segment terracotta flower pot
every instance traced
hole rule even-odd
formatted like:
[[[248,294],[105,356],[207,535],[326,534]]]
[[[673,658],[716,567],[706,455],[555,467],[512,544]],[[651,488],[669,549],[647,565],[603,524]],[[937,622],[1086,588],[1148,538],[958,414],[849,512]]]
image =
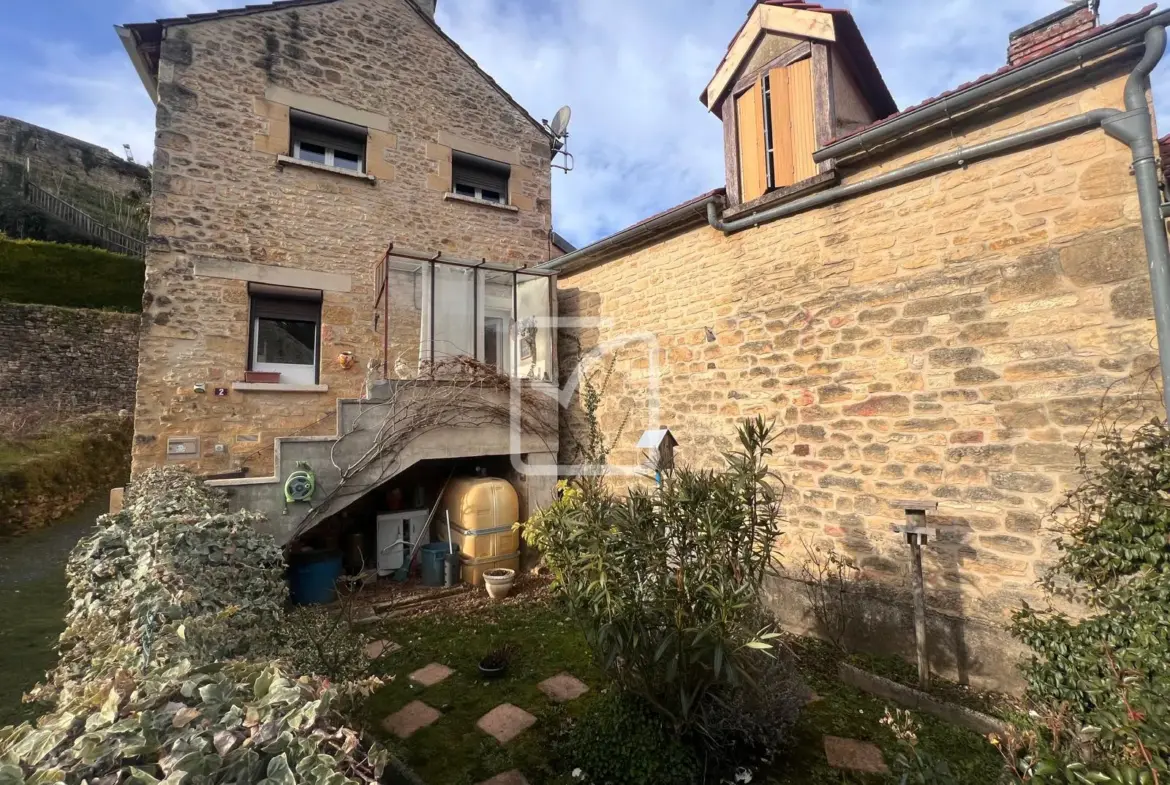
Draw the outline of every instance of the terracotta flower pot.
[[[483,577],[489,596],[493,599],[502,599],[509,595],[515,579],[515,570],[503,568],[497,568],[484,572]]]

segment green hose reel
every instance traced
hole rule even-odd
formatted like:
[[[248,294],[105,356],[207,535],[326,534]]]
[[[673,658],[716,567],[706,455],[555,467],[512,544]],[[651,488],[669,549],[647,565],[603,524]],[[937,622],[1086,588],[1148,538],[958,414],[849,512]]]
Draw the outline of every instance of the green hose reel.
[[[298,469],[289,474],[284,485],[285,503],[310,502],[315,492],[316,486],[316,477],[310,466],[304,462],[297,462]]]

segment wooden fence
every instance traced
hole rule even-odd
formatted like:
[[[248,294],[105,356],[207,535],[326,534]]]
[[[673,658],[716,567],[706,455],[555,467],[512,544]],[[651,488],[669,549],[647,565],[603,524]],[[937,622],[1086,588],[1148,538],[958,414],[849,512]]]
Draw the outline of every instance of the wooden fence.
[[[108,250],[141,259],[145,256],[145,240],[118,231],[98,221],[83,211],[37,185],[26,177],[24,181],[24,193],[27,200],[33,205],[80,229],[94,238],[100,245]]]

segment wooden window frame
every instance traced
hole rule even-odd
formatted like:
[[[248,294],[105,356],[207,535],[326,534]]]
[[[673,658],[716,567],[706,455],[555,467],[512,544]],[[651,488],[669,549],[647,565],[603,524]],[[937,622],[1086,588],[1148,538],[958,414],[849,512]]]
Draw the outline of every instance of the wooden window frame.
[[[733,207],[743,204],[742,170],[740,164],[739,131],[736,99],[762,80],[773,69],[786,67],[806,58],[811,58],[814,117],[814,129],[818,148],[826,146],[832,138],[836,114],[832,86],[832,59],[827,45],[821,42],[804,41],[765,64],[743,75],[723,99],[721,109],[724,131],[725,161],[725,178],[728,204]],[[834,169],[834,160],[829,160],[817,164],[815,176],[786,187],[766,190],[763,196],[753,200],[752,204],[764,204],[782,198],[795,190],[803,190],[804,185],[820,180]]]

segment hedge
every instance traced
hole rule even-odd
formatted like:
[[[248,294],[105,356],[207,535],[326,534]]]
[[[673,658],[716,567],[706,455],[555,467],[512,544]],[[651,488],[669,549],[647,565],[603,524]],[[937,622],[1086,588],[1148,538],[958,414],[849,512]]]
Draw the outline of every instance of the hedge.
[[[26,240],[17,240],[0,237],[0,301],[131,312],[141,312],[145,270],[143,261],[92,247]]]

